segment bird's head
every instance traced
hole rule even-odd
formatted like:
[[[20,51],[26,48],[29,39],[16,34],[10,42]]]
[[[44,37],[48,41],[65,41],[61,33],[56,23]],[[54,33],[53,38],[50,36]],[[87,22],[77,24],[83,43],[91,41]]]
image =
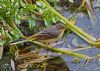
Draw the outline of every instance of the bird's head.
[[[56,28],[59,30],[65,30],[65,26],[61,23],[62,24],[56,24]]]

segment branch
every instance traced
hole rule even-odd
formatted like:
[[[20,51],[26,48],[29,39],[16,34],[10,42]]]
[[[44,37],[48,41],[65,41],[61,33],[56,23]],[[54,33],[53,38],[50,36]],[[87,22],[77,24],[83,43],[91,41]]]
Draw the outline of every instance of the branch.
[[[39,42],[35,41],[30,41],[38,45],[43,46],[40,48],[48,49],[52,51],[60,53],[65,54],[72,56],[73,56],[84,59],[90,59],[93,58],[82,54],[80,54],[76,53],[72,51],[66,50],[62,50],[58,48],[54,47],[53,47],[49,45],[48,46]]]
[[[14,45],[26,42],[32,42],[38,45],[43,46],[41,48],[53,51],[53,52],[62,53],[60,54],[65,54],[73,56],[84,59],[89,59],[93,58],[82,54],[75,53],[74,51],[64,50],[58,49],[60,48],[53,47],[49,45],[46,45],[36,41],[28,40],[22,40],[24,41],[18,41],[20,42],[16,43],[17,42],[9,44],[12,45],[10,46]]]

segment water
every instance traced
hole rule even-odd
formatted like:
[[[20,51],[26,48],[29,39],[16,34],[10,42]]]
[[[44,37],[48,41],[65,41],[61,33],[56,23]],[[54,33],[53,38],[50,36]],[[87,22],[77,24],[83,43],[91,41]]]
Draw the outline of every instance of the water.
[[[84,31],[88,33],[92,36],[96,38],[100,38],[100,9],[95,9],[95,10],[97,21],[94,27],[93,26],[93,25],[86,14],[83,14],[82,18],[80,15],[77,15],[77,26],[84,30]],[[98,65],[97,64],[95,61],[90,62],[87,66],[81,67],[80,70],[78,69],[82,64],[84,61],[85,60],[81,60],[80,63],[74,64],[76,63],[72,63],[73,57],[66,55],[62,55],[63,58],[67,63],[71,71],[100,71],[100,66]],[[67,48],[69,46],[72,48],[78,48],[73,45],[72,46],[72,41],[75,37],[77,39],[78,43],[78,44],[83,45],[88,45],[86,42],[79,37],[73,33],[67,37],[67,42],[65,42]],[[100,54],[100,49],[94,48],[86,50],[84,50],[77,53],[80,53],[85,54],[89,56],[95,56],[96,54]],[[99,3],[97,2],[92,3],[95,4],[92,6],[96,6],[96,3]],[[64,13],[65,17],[68,17],[65,15],[67,15],[69,14],[65,14]],[[100,6],[100,3],[99,4],[98,6]],[[99,2],[100,2],[100,0],[98,0]]]

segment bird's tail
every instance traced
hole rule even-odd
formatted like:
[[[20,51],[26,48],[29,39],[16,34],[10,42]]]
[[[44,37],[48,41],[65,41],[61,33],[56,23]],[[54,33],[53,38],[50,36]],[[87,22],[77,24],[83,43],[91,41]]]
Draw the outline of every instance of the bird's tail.
[[[26,38],[22,38],[16,41],[10,43],[10,45],[14,45],[22,43],[32,41],[37,39],[34,37],[24,37]]]
[[[24,38],[22,38],[16,41],[11,42],[10,45],[14,45],[26,42],[30,41]]]

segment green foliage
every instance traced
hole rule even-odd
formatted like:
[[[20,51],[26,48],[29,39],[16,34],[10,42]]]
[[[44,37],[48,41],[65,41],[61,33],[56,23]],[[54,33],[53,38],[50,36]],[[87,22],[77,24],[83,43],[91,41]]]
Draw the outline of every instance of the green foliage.
[[[49,0],[49,2],[53,2],[56,3],[60,1],[61,0]]]
[[[33,18],[29,18],[29,26],[30,30],[34,30],[34,28],[36,25],[36,20]]]
[[[11,36],[9,35],[7,30],[5,31],[3,27],[0,29],[1,31],[2,40],[0,40],[0,46],[1,46],[8,42],[9,41],[11,41]]]
[[[19,39],[19,37],[23,37],[23,35],[19,29],[20,28],[18,28],[21,22],[21,20],[26,20],[30,23],[28,25],[30,26],[28,27],[31,31],[33,30],[34,32],[34,28],[35,28],[37,24],[36,20],[44,20],[45,24],[46,27],[50,25],[52,25],[52,23],[57,23],[55,22],[59,20],[54,14],[49,11],[49,9],[45,8],[44,4],[43,6],[41,2],[37,1],[36,4],[30,4],[26,3],[28,4],[25,3],[21,0],[13,0],[15,1],[11,0],[1,0],[0,3],[0,22],[2,22],[2,26],[3,26],[1,29],[2,36],[6,36],[7,37],[3,38],[1,44],[2,42],[2,45],[7,42],[9,42],[13,41],[17,39]],[[10,28],[5,30],[6,29],[3,29],[6,27],[6,28]]]
[[[53,24],[54,23],[58,22],[56,21],[60,21],[63,19],[59,19],[57,15],[53,13],[50,9],[45,7],[44,4],[41,3],[41,1],[36,1],[36,3],[34,4],[24,3],[23,0],[1,0],[0,3],[0,22],[2,22],[3,30],[0,31],[4,31],[6,34],[6,38],[8,39],[4,39],[8,42],[10,42],[14,40],[19,39],[21,37],[23,37],[23,35],[19,29],[18,27],[21,27],[19,26],[22,20],[27,20],[28,22],[28,26],[29,26],[28,28],[32,31],[34,31],[34,29],[37,25],[37,20],[43,20],[45,24],[46,28],[47,27]],[[54,2],[54,4],[58,3],[60,1],[58,0],[51,0],[49,1]],[[6,32],[5,27],[8,28]],[[25,24],[26,26],[26,23]]]
[[[46,27],[47,26],[49,26],[53,23],[57,23],[55,22],[59,20],[60,19],[51,12],[49,11],[51,10],[47,9],[44,11],[44,19]]]

